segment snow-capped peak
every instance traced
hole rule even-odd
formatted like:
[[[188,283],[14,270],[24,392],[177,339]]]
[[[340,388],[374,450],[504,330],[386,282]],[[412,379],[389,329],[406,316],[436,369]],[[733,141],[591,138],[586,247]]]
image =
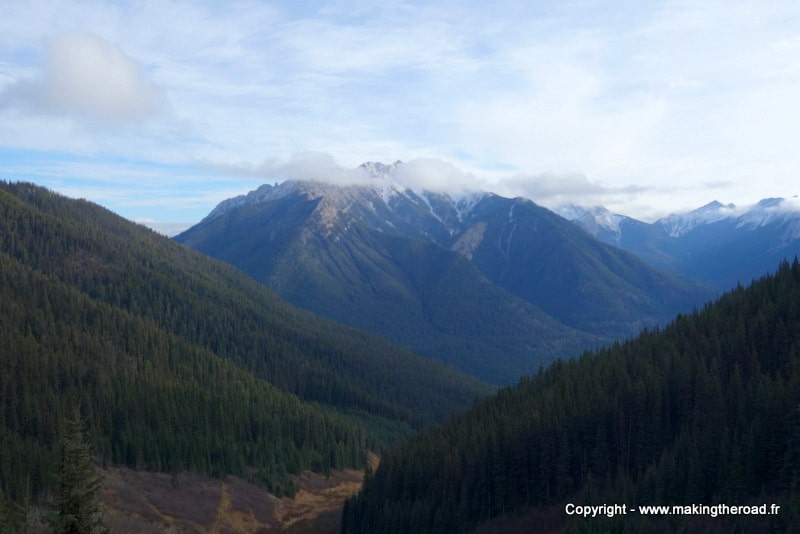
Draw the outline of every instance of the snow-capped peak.
[[[378,178],[383,178],[391,175],[398,165],[403,163],[399,160],[391,164],[385,164],[381,162],[366,162],[361,164],[358,168],[367,172],[371,177]]]
[[[364,170],[370,177],[370,186],[375,193],[380,196],[383,202],[388,205],[392,198],[402,194],[406,188],[401,184],[397,182],[395,175],[395,169],[403,163],[399,160],[389,165],[379,162],[366,162],[360,165],[359,169]]]
[[[781,198],[768,198],[760,201],[740,217],[737,222],[737,226],[754,228],[768,224],[772,222],[790,217],[796,218],[800,213],[800,199],[796,196],[787,199]]]
[[[719,202],[715,201],[695,210],[686,213],[670,215],[658,221],[671,237],[680,237],[698,226],[709,224],[728,219],[734,219],[737,227],[741,227],[753,229],[775,222],[791,218],[797,218],[800,213],[800,201],[796,196],[788,199],[780,198],[766,198],[749,207],[738,207],[733,204],[724,205]]]
[[[604,230],[610,232],[614,237],[614,241],[619,241],[621,234],[620,224],[628,217],[614,213],[602,206],[584,207],[569,203],[554,207],[553,211],[562,217],[572,222],[576,223],[592,235],[596,236],[600,231]]]
[[[665,229],[670,237],[680,237],[698,226],[715,222],[732,217],[737,215],[736,205],[732,204],[724,205],[716,200],[687,213],[673,214],[658,221]]]

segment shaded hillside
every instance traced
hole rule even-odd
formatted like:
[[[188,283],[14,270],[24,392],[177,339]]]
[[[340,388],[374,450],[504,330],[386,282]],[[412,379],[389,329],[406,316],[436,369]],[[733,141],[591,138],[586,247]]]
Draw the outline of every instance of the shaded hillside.
[[[176,237],[177,241],[230,263],[270,287],[292,303],[322,315],[372,332],[488,381],[511,384],[524,372],[530,372],[560,356],[572,355],[588,345],[598,346],[602,339],[564,326],[527,302],[494,285],[461,255],[419,237],[425,232],[417,228],[413,238],[393,230],[384,218],[392,212],[361,188],[340,188],[324,184],[286,183],[276,197],[242,205],[222,213]],[[412,223],[393,218],[392,226],[412,231]],[[373,206],[382,213],[367,221],[372,209],[364,206]]]
[[[445,426],[438,427],[387,453],[360,495],[349,502],[344,515],[343,532],[470,532],[480,524],[494,520],[485,532],[500,531],[504,525],[535,525],[584,531],[750,531],[796,531],[800,524],[800,340],[800,265],[796,260],[745,289],[740,287],[699,311],[678,317],[667,327],[569,362],[560,362],[480,403]],[[642,516],[638,514],[590,519],[568,518],[563,507],[568,501],[576,504],[679,505],[707,504],[753,505],[780,504],[780,513],[772,515],[710,517],[701,515]]]
[[[372,336],[323,320],[288,305],[265,288],[226,265],[189,250],[86,201],[70,200],[32,185],[0,183],[0,427],[0,488],[4,497],[19,503],[35,497],[52,485],[53,449],[60,419],[75,403],[80,405],[95,447],[103,462],[169,472],[192,470],[219,476],[231,472],[280,491],[289,490],[287,474],[301,470],[359,466],[366,447],[376,447],[468,406],[489,387]]]
[[[465,218],[463,235],[481,234],[470,249],[470,259],[487,278],[512,293],[535,305],[563,323],[576,329],[613,339],[620,339],[639,332],[643,328],[665,323],[677,313],[691,309],[692,305],[704,302],[710,293],[701,285],[663,273],[649,266],[632,254],[593,239],[561,217],[529,200],[490,196],[477,203]]]
[[[405,189],[380,174],[373,185],[341,187],[321,182],[285,182],[277,186],[265,185],[247,195],[223,202],[203,221],[174,239],[234,265],[297,305],[330,318],[365,329],[492,382],[508,384],[559,357],[567,357],[638,332],[642,327],[660,324],[706,298],[705,289],[652,269],[634,256],[597,241],[553,213],[523,199],[508,199],[484,193],[455,198],[443,194]]]

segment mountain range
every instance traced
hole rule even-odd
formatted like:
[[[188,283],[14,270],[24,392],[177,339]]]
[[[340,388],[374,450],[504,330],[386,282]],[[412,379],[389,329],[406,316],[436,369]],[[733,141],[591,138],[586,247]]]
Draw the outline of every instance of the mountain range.
[[[367,184],[334,185],[325,181],[289,181],[261,187],[245,195],[221,202],[202,222],[175,237],[176,241],[234,265],[294,304],[321,315],[372,332],[490,382],[510,383],[559,357],[568,357],[661,323],[711,295],[701,284],[655,269],[631,253],[599,241],[556,214],[524,198],[506,198],[485,192],[456,195],[407,188],[395,180],[397,164],[366,163],[360,168],[372,178]]]
[[[397,165],[365,164],[373,182],[347,186],[289,180],[225,202],[177,240],[219,251],[250,269],[249,275],[83,200],[69,199],[30,183],[0,183],[0,531],[24,531],[56,487],[61,422],[77,408],[97,461],[108,475],[116,530],[146,527],[158,531],[186,524],[220,528],[221,511],[235,512],[253,529],[276,525],[252,496],[255,491],[291,496],[299,489],[321,486],[330,471],[364,467],[366,450],[384,454],[379,466],[366,470],[366,490],[345,507],[343,532],[596,530],[709,531],[796,531],[800,526],[797,492],[800,445],[798,307],[800,265],[783,260],[776,274],[728,292],[715,303],[686,312],[720,288],[744,283],[764,258],[793,255],[798,234],[792,199],[768,199],[750,210],[717,203],[650,224],[597,209],[573,208],[562,217],[523,198],[509,199],[488,193],[452,195],[403,187],[392,179]],[[775,503],[782,511],[771,516],[599,518],[591,524],[564,515],[564,502],[595,504]],[[386,330],[386,336],[495,383],[517,383],[488,397],[496,388],[382,338],[342,324],[361,321]],[[266,286],[268,282],[304,305],[342,315],[332,322],[288,303]],[[191,508],[205,519],[172,515],[181,498],[203,494]],[[601,345],[605,347],[543,367],[551,359]],[[156,507],[154,493],[174,495]]]
[[[749,282],[762,276],[783,259],[791,259],[800,253],[800,202],[794,198],[767,198],[750,207],[740,207],[715,201],[689,212],[673,214],[651,223],[646,223],[626,216],[613,213],[602,207],[583,208],[572,205],[563,206],[554,210],[578,225],[597,239],[629,251],[662,270],[690,277],[721,291]]]

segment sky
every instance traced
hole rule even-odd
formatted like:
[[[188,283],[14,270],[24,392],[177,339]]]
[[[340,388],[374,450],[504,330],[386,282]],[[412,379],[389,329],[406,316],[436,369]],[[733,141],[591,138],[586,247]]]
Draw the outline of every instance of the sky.
[[[283,180],[350,176],[363,161],[407,162],[420,183],[446,191],[487,190],[506,196],[523,196],[550,207],[567,201],[586,206],[603,205],[616,212],[650,221],[671,212],[693,209],[714,200],[746,206],[766,197],[792,197],[800,192],[800,1],[619,1],[559,0],[478,2],[470,1],[202,1],[0,0],[0,179],[30,181],[75,198],[85,198],[169,234],[201,220],[219,201]]]

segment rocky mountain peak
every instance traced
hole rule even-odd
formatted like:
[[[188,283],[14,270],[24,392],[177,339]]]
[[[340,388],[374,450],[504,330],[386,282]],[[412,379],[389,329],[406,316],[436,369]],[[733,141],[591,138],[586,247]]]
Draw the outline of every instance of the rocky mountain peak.
[[[391,164],[385,164],[381,162],[373,162],[371,161],[363,163],[358,167],[367,172],[370,176],[378,178],[384,177],[393,173],[397,166],[402,164],[402,161],[398,160]]]

